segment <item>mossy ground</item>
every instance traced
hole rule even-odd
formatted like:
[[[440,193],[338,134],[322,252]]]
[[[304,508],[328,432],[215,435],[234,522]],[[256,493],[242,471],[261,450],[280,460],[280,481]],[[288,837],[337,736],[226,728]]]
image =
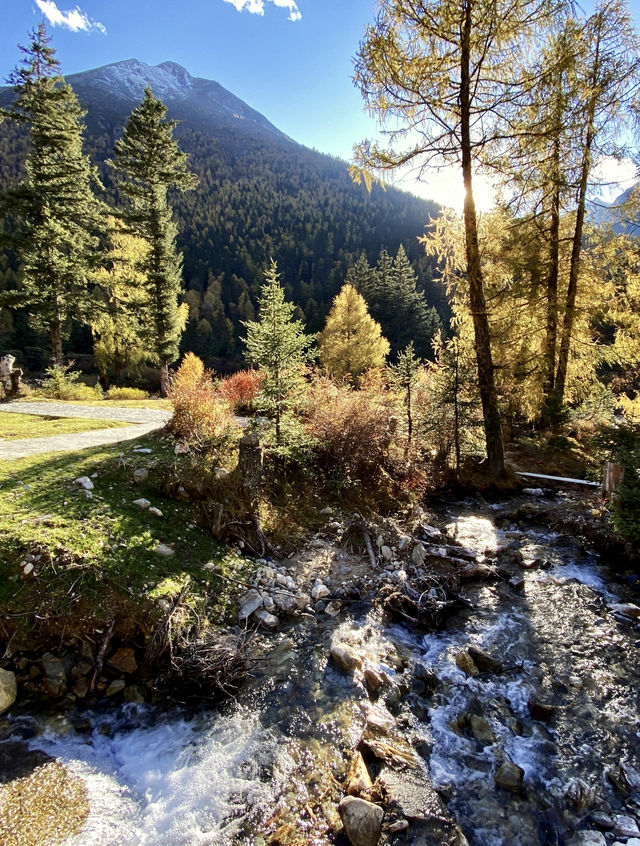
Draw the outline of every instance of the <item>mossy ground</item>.
[[[186,601],[197,613],[201,622],[221,623],[232,606],[236,582],[250,562],[217,543],[198,523],[197,505],[189,502],[177,502],[162,496],[165,476],[176,471],[183,457],[174,455],[174,439],[162,433],[107,447],[96,447],[73,454],[45,454],[0,464],[0,608],[0,638],[15,637],[19,643],[32,643],[52,637],[53,632],[79,635],[116,616],[128,618],[147,629],[162,613],[156,600],[177,595],[188,576],[190,580]],[[143,496],[164,513],[159,518],[132,503]],[[82,475],[92,477],[94,488],[90,499],[74,480]],[[148,480],[140,486],[133,482],[133,470],[143,467],[149,470]],[[174,554],[167,558],[154,551],[159,543],[172,547]],[[25,575],[22,566],[28,554],[35,556],[33,571]],[[151,448],[151,454],[134,452],[134,447]]]
[[[55,436],[109,428],[118,428],[129,425],[123,422],[110,420],[97,420],[82,418],[64,418],[14,413],[2,413],[0,405],[0,439],[23,439]]]

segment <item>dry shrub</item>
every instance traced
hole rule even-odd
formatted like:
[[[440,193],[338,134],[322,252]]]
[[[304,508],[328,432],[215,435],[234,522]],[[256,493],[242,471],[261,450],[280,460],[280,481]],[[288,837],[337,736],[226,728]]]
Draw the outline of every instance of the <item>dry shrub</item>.
[[[307,423],[308,433],[317,441],[316,452],[319,466],[327,475],[357,483],[363,487],[376,487],[383,473],[388,470],[392,460],[390,450],[397,422],[394,418],[393,396],[388,392],[379,379],[363,380],[361,390],[356,390],[347,385],[338,385],[324,376],[313,380],[308,392]]]
[[[202,361],[192,353],[187,353],[177,372],[172,378],[168,391],[168,395],[172,402],[174,413],[167,427],[178,438],[189,443],[194,447],[204,449],[214,449],[223,447],[230,439],[233,423],[232,418],[227,404],[217,395],[210,372],[206,371]]]
[[[106,394],[106,399],[113,400],[144,400],[148,399],[148,393],[144,390],[132,387],[111,387]]]
[[[255,410],[255,401],[263,381],[263,375],[257,370],[242,370],[222,379],[217,386],[218,393],[229,405],[236,414],[252,414]]]

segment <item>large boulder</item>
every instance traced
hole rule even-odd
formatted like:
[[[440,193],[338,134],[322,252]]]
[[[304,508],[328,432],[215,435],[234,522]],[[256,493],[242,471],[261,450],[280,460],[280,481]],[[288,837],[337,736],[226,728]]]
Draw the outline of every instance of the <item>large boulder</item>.
[[[384,813],[382,808],[366,800],[352,796],[346,796],[339,804],[338,809],[344,826],[345,832],[352,846],[375,846],[379,841]]]
[[[17,697],[17,687],[16,678],[14,673],[0,668],[0,714],[13,705]]]

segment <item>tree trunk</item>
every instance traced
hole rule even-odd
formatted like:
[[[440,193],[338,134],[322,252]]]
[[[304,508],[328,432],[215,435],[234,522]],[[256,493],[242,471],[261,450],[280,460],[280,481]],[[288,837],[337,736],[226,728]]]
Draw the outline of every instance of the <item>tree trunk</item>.
[[[559,267],[560,223],[560,187],[558,178],[560,157],[560,140],[557,136],[554,142],[554,167],[556,171],[551,202],[549,237],[549,269],[546,284],[546,327],[544,347],[543,401],[544,405],[542,412],[543,419],[548,409],[548,403],[555,384],[555,374],[558,320],[558,289]]]
[[[50,324],[50,339],[52,355],[54,364],[62,366],[63,362],[62,331],[60,321],[56,319]]]
[[[169,373],[168,362],[162,362],[160,370],[160,386],[161,396],[165,397],[167,396],[170,380]]]
[[[501,422],[496,391],[490,341],[489,325],[483,283],[478,237],[476,212],[472,186],[472,149],[470,127],[471,105],[470,75],[471,5],[467,0],[461,43],[461,80],[460,93],[462,172],[465,190],[464,215],[467,275],[471,310],[474,330],[479,389],[483,413],[487,456],[487,467],[490,478],[494,480],[504,472],[504,453]]]
[[[572,243],[572,250],[564,318],[562,329],[555,383],[552,393],[551,408],[553,414],[557,416],[562,406],[564,397],[575,314],[575,306],[577,294],[583,231],[585,214],[586,198],[590,165],[592,136],[591,127],[587,134],[587,143],[583,163],[576,216],[576,220]]]
[[[600,40],[598,39],[595,46],[594,62],[591,77],[592,83],[591,98],[587,109],[586,132],[578,195],[575,226],[572,241],[572,250],[570,264],[569,278],[554,388],[551,397],[551,411],[556,418],[562,407],[564,397],[575,314],[575,307],[577,292],[588,183],[591,164],[591,156],[595,133],[595,114],[598,96],[598,81],[600,70]]]

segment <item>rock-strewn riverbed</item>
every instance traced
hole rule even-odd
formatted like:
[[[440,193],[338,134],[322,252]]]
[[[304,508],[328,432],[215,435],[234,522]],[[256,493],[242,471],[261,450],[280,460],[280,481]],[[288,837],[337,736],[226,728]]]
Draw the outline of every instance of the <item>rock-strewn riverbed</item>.
[[[362,523],[328,514],[325,527],[298,556],[286,561],[256,561],[254,576],[239,592],[239,621],[257,629],[250,646],[252,673],[235,702],[219,710],[162,713],[134,700],[115,709],[102,704],[81,715],[71,711],[66,720],[10,715],[4,730],[60,759],[87,787],[91,811],[85,827],[68,844],[184,844],[465,843],[480,846],[632,842],[640,811],[637,708],[636,613],[630,596],[613,596],[593,556],[559,534],[521,524],[515,503],[491,507],[471,502],[441,509],[437,519],[422,513],[403,527],[390,521],[368,528],[376,567],[362,548]],[[122,702],[124,687],[108,699]]]

